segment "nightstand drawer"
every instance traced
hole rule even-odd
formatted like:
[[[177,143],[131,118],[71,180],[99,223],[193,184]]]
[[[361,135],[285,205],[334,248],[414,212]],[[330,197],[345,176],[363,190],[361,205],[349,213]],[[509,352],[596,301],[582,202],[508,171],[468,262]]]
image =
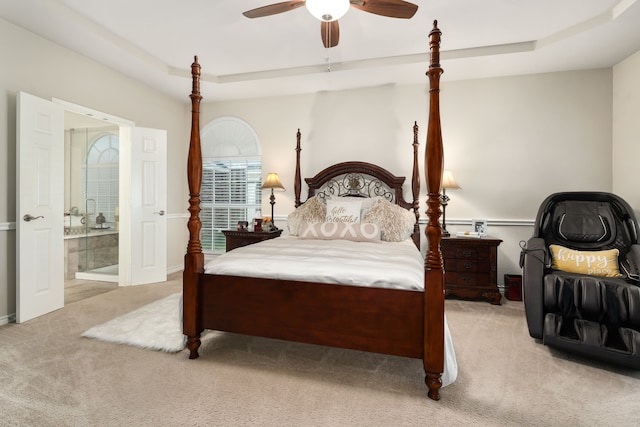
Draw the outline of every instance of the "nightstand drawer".
[[[490,273],[476,273],[454,272],[449,272],[447,271],[445,275],[445,280],[447,284],[454,285],[468,285],[470,286],[480,284],[489,283],[490,277]]]
[[[490,263],[486,260],[456,260],[455,271],[462,272],[487,272],[491,271],[491,267]]]
[[[474,248],[457,248],[455,257],[458,259],[473,260],[477,259],[477,253],[478,251]]]
[[[491,263],[487,260],[479,260],[463,259],[445,259],[444,261],[445,271],[450,272],[491,272]]]
[[[491,255],[491,248],[487,247],[474,248],[470,247],[445,247],[442,251],[444,259],[453,259],[476,260],[488,260]]]

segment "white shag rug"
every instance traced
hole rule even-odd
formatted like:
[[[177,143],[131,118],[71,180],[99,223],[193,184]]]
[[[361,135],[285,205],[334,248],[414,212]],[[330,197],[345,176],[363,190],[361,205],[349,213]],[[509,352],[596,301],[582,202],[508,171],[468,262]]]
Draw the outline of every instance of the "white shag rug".
[[[168,352],[178,352],[185,348],[186,338],[182,332],[182,321],[181,317],[182,309],[182,293],[177,293],[149,304],[102,324],[95,326],[84,332],[81,336],[109,342],[124,344],[150,349]]]

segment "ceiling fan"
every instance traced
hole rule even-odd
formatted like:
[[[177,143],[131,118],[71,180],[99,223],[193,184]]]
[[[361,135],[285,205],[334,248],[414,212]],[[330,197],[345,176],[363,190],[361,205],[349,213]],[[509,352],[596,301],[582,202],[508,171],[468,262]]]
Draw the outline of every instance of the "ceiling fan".
[[[290,0],[261,7],[244,12],[243,15],[249,18],[258,18],[286,12],[305,6],[312,15],[321,21],[321,36],[325,48],[337,47],[339,40],[339,27],[338,20],[352,7],[370,13],[387,17],[406,19],[413,17],[419,6],[403,0]]]

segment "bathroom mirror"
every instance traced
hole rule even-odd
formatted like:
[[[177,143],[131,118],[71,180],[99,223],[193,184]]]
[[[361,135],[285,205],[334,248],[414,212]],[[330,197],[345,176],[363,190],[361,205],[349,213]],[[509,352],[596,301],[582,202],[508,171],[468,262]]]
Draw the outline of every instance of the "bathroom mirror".
[[[119,126],[68,111],[65,114],[65,188],[64,195],[65,276],[66,280],[81,279],[111,281],[118,281],[119,211]]]

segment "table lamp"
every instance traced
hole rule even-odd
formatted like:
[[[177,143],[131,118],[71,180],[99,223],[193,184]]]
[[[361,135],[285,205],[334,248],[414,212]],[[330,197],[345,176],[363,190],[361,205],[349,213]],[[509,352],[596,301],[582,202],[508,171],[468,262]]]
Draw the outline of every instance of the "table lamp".
[[[446,228],[446,207],[450,199],[446,194],[446,189],[458,189],[462,188],[457,184],[450,170],[444,170],[442,180],[442,194],[440,197],[442,208],[443,215],[442,226],[443,230],[442,237],[449,237],[450,235]]]
[[[275,200],[274,189],[280,189],[284,191],[285,189],[282,184],[277,173],[269,173],[264,183],[262,184],[261,189],[271,189],[270,201],[271,207],[271,220],[273,224],[273,228],[276,229],[274,218],[274,210]]]

